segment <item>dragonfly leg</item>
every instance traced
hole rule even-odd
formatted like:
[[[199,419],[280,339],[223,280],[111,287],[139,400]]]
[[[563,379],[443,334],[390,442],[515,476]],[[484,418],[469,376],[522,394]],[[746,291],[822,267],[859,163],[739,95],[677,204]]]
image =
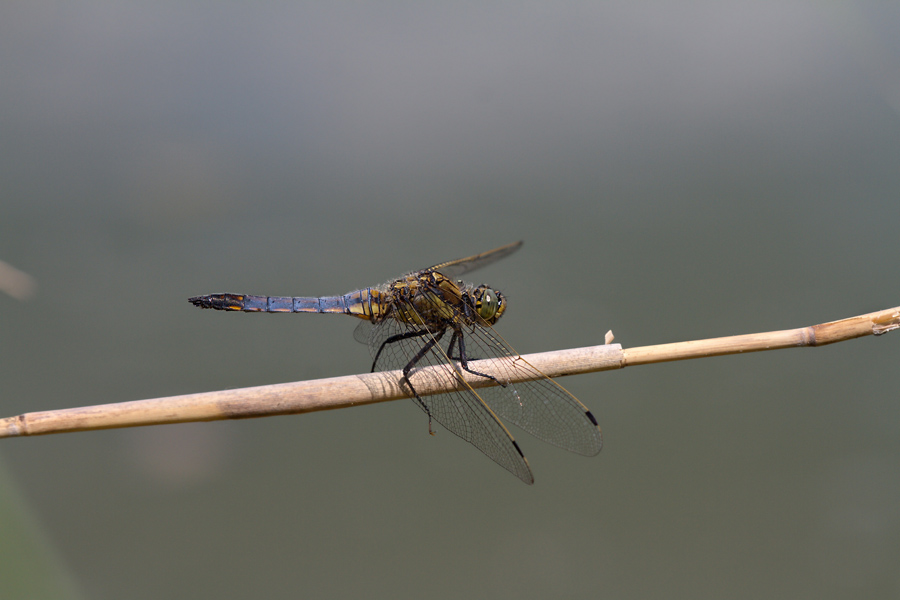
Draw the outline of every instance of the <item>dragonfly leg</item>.
[[[447,355],[451,360],[455,360],[460,361],[463,359],[458,355],[454,356],[453,352],[457,342],[458,335],[455,330],[453,335],[448,346]]]
[[[430,334],[429,329],[420,329],[422,330],[412,331],[394,335],[386,339],[381,345],[376,353],[373,362],[372,367],[370,372],[374,372],[381,353],[387,345],[401,340]]]
[[[416,391],[409,377],[411,371],[419,361],[421,361],[432,348],[437,344],[447,330],[445,328],[433,336],[416,354],[402,370],[403,376],[401,383],[405,382],[420,406],[426,413],[429,421],[428,426],[430,435],[434,435],[432,424],[432,415],[429,408]],[[409,332],[409,334],[400,334],[392,337],[398,340],[416,336],[415,334],[422,335],[422,332]]]
[[[448,349],[448,354],[451,358],[459,360],[464,371],[493,380],[497,384],[505,388],[506,384],[500,381],[491,375],[479,372],[469,368],[465,348],[464,336],[461,330],[454,330]],[[453,347],[457,344],[458,340],[459,353],[459,357],[452,356]]]

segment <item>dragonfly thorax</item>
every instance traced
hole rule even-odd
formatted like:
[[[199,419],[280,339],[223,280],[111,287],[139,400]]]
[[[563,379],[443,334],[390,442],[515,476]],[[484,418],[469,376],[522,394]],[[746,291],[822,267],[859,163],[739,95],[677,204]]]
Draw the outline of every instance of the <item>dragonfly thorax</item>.
[[[493,326],[506,309],[505,299],[501,293],[484,285],[476,286],[460,281],[455,281],[435,271],[410,275],[390,284],[380,295],[378,308],[374,309],[373,321],[377,322],[390,318],[406,323],[425,325],[434,330],[439,330],[455,324],[472,326],[479,323]]]

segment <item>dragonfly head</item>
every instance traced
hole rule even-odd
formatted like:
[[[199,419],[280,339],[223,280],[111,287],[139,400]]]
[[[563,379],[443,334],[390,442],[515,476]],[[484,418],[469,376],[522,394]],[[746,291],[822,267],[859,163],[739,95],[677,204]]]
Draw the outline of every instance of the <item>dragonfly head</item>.
[[[506,308],[506,302],[504,297],[501,293],[490,288],[484,285],[480,285],[473,290],[472,294],[477,314],[489,325],[493,325],[502,315]]]

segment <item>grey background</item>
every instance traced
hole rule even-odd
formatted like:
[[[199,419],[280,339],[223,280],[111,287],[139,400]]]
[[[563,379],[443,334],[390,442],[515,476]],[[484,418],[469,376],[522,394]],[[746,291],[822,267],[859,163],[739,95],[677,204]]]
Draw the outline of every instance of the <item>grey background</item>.
[[[432,264],[525,239],[521,252],[472,276],[505,291],[511,306],[497,329],[522,353],[599,344],[609,328],[626,347],[797,327],[896,306],[900,171],[900,9],[888,3],[259,3],[79,2],[3,3],[0,15],[0,258],[36,278],[36,294],[24,302],[0,294],[0,415],[365,372],[369,353],[352,339],[353,319],[312,315],[248,315],[198,311],[185,298],[220,291],[289,295],[338,294]],[[664,364],[561,380],[600,418],[607,447],[588,460],[518,435],[536,475],[529,488],[448,432],[428,437],[425,416],[408,401],[300,416],[1,440],[0,597],[173,598],[421,597],[564,598],[895,598],[900,590],[900,410],[896,372],[900,338],[891,335],[828,346]]]

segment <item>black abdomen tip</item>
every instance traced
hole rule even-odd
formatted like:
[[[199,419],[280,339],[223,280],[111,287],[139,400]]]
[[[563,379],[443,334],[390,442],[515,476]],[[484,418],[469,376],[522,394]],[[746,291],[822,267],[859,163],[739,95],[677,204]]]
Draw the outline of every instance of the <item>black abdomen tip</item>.
[[[189,302],[198,307],[203,308],[222,310],[241,310],[244,308],[243,304],[244,296],[232,294],[214,294],[189,298]]]
[[[213,308],[213,307],[210,301],[211,300],[209,296],[200,296],[194,297],[188,299],[193,305],[202,308]]]

